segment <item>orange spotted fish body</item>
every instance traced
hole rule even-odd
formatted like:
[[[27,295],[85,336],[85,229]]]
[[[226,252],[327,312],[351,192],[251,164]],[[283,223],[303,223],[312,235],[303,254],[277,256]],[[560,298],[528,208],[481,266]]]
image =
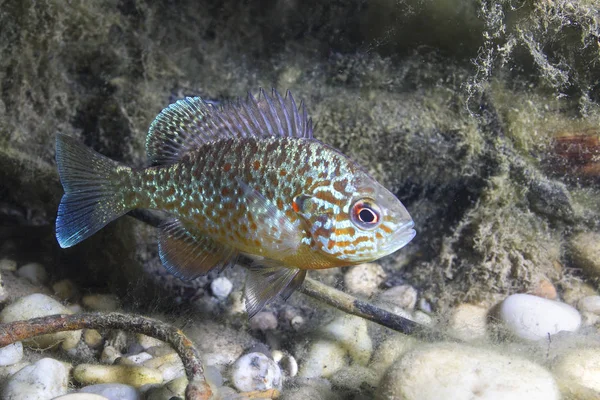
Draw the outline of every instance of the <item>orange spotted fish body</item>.
[[[160,228],[159,253],[166,268],[181,279],[191,279],[214,268],[223,268],[232,263],[240,253],[253,259],[246,285],[247,312],[253,316],[270,299],[280,293],[287,297],[302,283],[307,270],[345,266],[373,260],[396,251],[414,238],[413,221],[400,201],[345,155],[313,138],[311,122],[302,104],[298,109],[290,93],[284,98],[274,91],[272,98],[261,91],[258,101],[250,95],[246,101],[234,103],[218,108],[195,98],[184,99],[166,108],[152,124],[147,141],[147,149],[152,167],[136,170],[122,166],[84,147],[69,137],[60,135],[57,140],[57,163],[65,191],[57,216],[57,239],[62,247],[69,247],[88,237],[113,219],[133,209],[142,208],[164,210],[173,217]]]

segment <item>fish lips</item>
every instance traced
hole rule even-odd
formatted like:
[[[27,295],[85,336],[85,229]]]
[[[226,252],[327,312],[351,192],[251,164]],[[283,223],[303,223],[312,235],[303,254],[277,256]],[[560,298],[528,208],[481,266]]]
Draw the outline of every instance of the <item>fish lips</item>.
[[[416,235],[416,231],[412,229],[414,226],[414,222],[412,219],[397,227],[396,229],[387,239],[385,243],[381,246],[379,246],[378,250],[382,255],[382,256],[393,253],[403,247],[411,241]]]

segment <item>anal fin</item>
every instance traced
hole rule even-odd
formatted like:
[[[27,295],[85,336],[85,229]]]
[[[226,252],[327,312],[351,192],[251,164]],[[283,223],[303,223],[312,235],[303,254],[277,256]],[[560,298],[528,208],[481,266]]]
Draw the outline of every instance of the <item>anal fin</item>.
[[[306,271],[295,268],[260,266],[251,266],[249,270],[245,286],[246,309],[250,318],[257,314],[264,306],[269,301],[281,293],[286,300],[302,283],[306,275]]]
[[[207,273],[214,268],[223,269],[235,263],[237,252],[232,248],[219,243],[198,231],[185,226],[177,219],[170,219],[161,225],[159,235],[159,254],[164,267],[173,275],[183,280],[190,280]]]

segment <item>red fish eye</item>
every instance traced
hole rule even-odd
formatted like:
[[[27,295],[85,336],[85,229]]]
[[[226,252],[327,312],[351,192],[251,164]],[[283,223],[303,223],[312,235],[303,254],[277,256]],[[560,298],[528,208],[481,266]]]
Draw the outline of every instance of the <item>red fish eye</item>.
[[[358,200],[352,207],[351,217],[354,223],[361,228],[368,229],[376,227],[379,223],[381,214],[379,208],[376,204],[363,200]]]

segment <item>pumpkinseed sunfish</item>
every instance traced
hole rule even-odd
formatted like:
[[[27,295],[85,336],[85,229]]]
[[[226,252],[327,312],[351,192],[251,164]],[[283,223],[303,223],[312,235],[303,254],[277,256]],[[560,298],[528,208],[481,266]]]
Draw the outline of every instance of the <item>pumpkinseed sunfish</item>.
[[[337,150],[313,138],[312,122],[302,102],[298,108],[289,90],[284,98],[274,90],[270,97],[262,89],[257,99],[252,96],[221,106],[214,106],[197,97],[180,100],[164,109],[150,126],[146,146],[151,167],[137,169],[124,166],[97,153],[70,137],[59,133],[56,143],[56,162],[65,193],[59,205],[56,223],[56,236],[61,248],[70,247],[89,237],[110,222],[131,210],[141,208],[166,211],[172,216],[159,230],[159,256],[167,270],[181,279],[192,279],[213,269],[222,269],[234,263],[240,253],[253,259],[245,286],[246,309],[251,317],[260,311],[267,301],[281,293],[285,299],[303,282],[307,270],[347,266],[374,260],[394,252],[414,238],[413,221],[401,202],[357,164]]]

